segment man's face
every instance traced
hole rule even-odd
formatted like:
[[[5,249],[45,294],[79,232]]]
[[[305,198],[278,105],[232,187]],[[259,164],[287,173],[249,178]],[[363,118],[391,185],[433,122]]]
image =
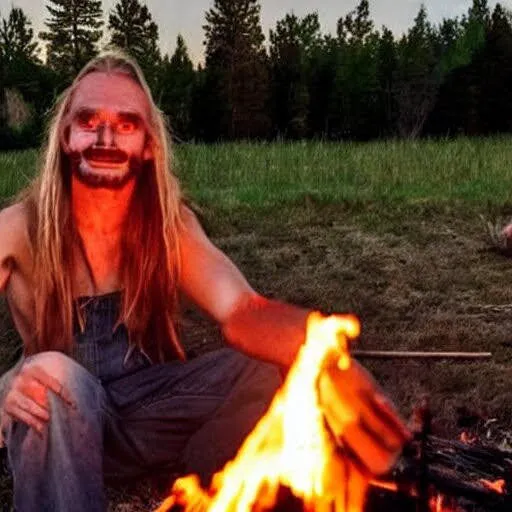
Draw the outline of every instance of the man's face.
[[[99,188],[121,188],[141,171],[144,161],[152,158],[148,145],[149,136],[148,131],[149,107],[146,95],[138,84],[126,75],[95,72],[83,77],[73,95],[64,133],[63,148],[70,158],[72,170],[76,177],[89,186]]]

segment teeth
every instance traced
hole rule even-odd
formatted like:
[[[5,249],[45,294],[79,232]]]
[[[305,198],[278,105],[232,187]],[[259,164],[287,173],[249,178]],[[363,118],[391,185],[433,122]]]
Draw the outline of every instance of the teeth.
[[[110,167],[114,166],[115,167],[119,167],[124,166],[124,162],[115,161],[103,160],[89,160],[89,164],[94,167],[102,167],[102,168],[106,167]]]

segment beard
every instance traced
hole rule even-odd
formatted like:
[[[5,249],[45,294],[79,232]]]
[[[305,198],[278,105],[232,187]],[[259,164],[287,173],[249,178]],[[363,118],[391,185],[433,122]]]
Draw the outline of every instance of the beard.
[[[81,183],[91,188],[102,188],[116,190],[121,189],[131,181],[137,178],[144,167],[144,162],[142,158],[134,155],[128,155],[127,153],[116,148],[100,148],[90,147],[81,152],[71,152],[69,155],[71,171]],[[93,161],[96,165],[92,164]]]

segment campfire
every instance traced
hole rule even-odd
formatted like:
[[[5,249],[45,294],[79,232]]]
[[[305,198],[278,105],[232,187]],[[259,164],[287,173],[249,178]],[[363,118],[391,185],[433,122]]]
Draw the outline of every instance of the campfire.
[[[284,487],[303,502],[304,509],[314,511],[356,512],[362,510],[369,481],[349,460],[341,455],[341,450],[326,423],[325,410],[320,399],[321,394],[332,393],[329,379],[323,378],[335,367],[343,371],[350,367],[349,346],[350,340],[358,336],[360,329],[358,320],[351,316],[334,316],[325,318],[315,312],[308,319],[307,338],[288,374],[286,381],[275,397],[267,412],[243,444],[236,458],[214,477],[211,488],[207,491],[200,488],[197,477],[192,476],[177,480],[170,496],[157,511],[163,512],[178,504],[186,510],[235,511],[271,510],[277,503]],[[357,420],[348,409],[337,408],[338,418],[330,411],[330,421],[336,423],[337,430],[348,427]],[[350,471],[350,491],[339,483],[347,481]]]
[[[388,460],[375,461],[372,475],[348,456],[340,440],[344,431],[358,420],[350,408],[342,407],[331,375],[350,369],[351,362],[349,343],[360,334],[359,320],[352,316],[336,316],[326,317],[314,312],[309,318],[306,340],[289,372],[285,382],[274,398],[267,412],[244,442],[236,457],[214,476],[209,489],[202,489],[198,476],[192,475],[176,480],[169,496],[155,512],[178,510],[186,512],[260,512],[276,510],[294,510],[310,512],[363,512],[369,488],[397,495],[401,493],[415,500],[416,510],[436,512],[458,512],[462,509],[449,496],[468,496],[476,502],[492,503],[492,510],[504,510],[510,503],[508,482],[512,479],[512,463],[508,453],[497,450],[488,451],[460,441],[445,441],[431,436],[429,407],[423,405],[416,412],[415,439],[406,447],[399,462],[391,473],[400,453]],[[465,481],[455,474],[457,469],[467,470],[473,481]],[[493,469],[481,472],[482,464]]]

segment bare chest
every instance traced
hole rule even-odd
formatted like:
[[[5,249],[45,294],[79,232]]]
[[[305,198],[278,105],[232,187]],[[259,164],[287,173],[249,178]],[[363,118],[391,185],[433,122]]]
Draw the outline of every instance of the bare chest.
[[[121,289],[120,274],[121,251],[119,241],[106,237],[104,238],[93,238],[84,240],[80,246],[76,248],[75,253],[76,269],[74,287],[76,296],[91,295],[96,295],[108,293]]]
[[[34,291],[31,258],[27,256],[17,260],[9,280],[9,284],[6,290],[6,297],[13,321],[18,332],[23,340],[29,339],[33,331],[35,320],[35,312]]]

